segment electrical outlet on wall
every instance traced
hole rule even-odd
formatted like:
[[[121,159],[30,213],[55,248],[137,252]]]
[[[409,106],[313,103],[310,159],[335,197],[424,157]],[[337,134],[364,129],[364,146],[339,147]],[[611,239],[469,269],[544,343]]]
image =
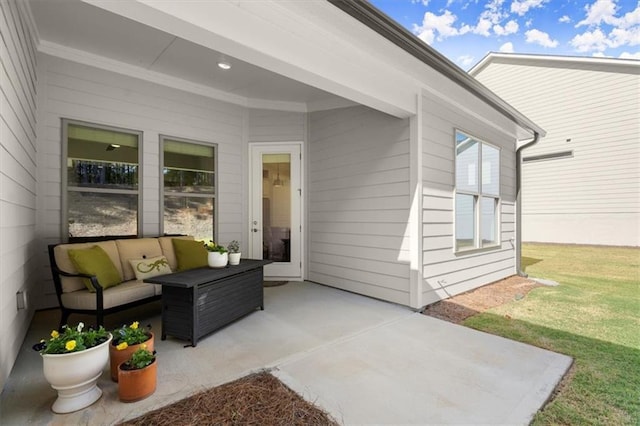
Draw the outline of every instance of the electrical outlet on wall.
[[[18,310],[23,310],[27,308],[27,292],[21,290],[16,293],[16,297],[17,307]]]

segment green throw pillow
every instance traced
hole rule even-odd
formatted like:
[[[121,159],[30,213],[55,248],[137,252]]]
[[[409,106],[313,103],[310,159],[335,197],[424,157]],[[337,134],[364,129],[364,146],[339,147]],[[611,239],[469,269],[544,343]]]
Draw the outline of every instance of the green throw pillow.
[[[120,284],[122,280],[118,271],[106,252],[100,246],[94,246],[87,249],[72,249],[68,250],[68,255],[71,261],[79,273],[87,274],[96,276],[99,284],[105,289]],[[90,279],[82,279],[90,292],[95,292]]]
[[[172,239],[175,254],[177,262],[177,270],[180,271],[208,266],[208,253],[201,241],[178,239]]]

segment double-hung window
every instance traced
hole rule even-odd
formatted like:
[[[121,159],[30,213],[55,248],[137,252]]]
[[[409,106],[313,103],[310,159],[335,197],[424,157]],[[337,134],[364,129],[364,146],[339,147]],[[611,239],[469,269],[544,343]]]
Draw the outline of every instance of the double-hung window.
[[[77,237],[139,235],[139,223],[138,216],[140,200],[139,187],[139,145],[142,133],[128,130],[63,119],[62,123],[63,135],[63,176],[62,180],[63,218],[64,233],[70,238]]]
[[[500,149],[481,141],[460,131],[456,131],[456,180],[455,203],[455,244],[456,251],[461,251],[500,245],[499,233],[500,189]]]
[[[163,191],[164,195],[163,224],[163,230],[165,234],[181,234],[192,235],[197,239],[206,241],[214,239],[215,231],[216,183],[216,145],[169,137],[161,136],[161,141],[163,157]]]

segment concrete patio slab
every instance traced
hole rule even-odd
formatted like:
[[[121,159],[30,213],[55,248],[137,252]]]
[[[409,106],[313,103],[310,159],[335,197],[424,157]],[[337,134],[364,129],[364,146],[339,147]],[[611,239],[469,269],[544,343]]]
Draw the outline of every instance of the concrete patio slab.
[[[346,424],[527,424],[545,402],[572,363],[569,357],[418,314],[414,314],[379,326],[344,341],[326,345],[303,358],[281,364],[274,374],[294,390],[329,411],[334,418]]]
[[[426,424],[436,422],[478,423],[482,419],[501,419],[519,424],[538,409],[570,362],[568,358],[426,317],[400,306],[306,282],[265,289],[265,310],[255,312],[200,340],[196,348],[183,346],[188,342],[171,338],[156,341],[158,356],[158,388],[152,396],[142,401],[126,404],[118,401],[116,384],[110,381],[107,367],[98,383],[104,393],[98,402],[81,411],[65,415],[54,414],[49,410],[56,394],[43,379],[40,355],[30,349],[32,344],[47,336],[59,319],[57,310],[37,313],[16,363],[0,397],[0,425],[46,424],[55,425],[107,425],[130,419],[198,392],[269,367],[293,388],[305,396],[318,395],[317,401],[337,418],[349,424],[362,423]],[[107,318],[107,329],[136,320],[160,330],[158,305],[148,305]],[[91,320],[82,316],[71,317],[71,324]]]

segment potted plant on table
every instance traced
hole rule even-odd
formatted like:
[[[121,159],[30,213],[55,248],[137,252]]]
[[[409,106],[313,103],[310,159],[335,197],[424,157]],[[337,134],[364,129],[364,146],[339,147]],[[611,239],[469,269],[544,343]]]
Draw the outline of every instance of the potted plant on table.
[[[101,326],[97,329],[89,328],[85,329],[81,321],[76,327],[63,326],[61,331],[52,330],[50,340],[43,340],[33,348],[41,353],[43,361],[43,374],[53,389],[57,390],[57,398],[50,409],[54,412],[62,414],[76,411],[89,406],[99,399],[103,391],[97,387],[97,383],[109,358],[108,346],[113,336]]]
[[[210,239],[211,242],[203,244],[208,252],[208,263],[209,267],[214,268],[222,268],[227,266],[228,260],[228,251],[223,245],[218,245]]]
[[[149,324],[146,329],[140,327],[138,321],[135,321],[129,325],[125,325],[112,331],[113,339],[109,348],[110,370],[112,380],[118,383],[118,366],[122,363],[130,358],[133,353],[140,349],[143,344],[150,351],[154,351],[154,335]]]
[[[157,385],[157,364],[155,352],[147,349],[143,344],[139,349],[134,352],[128,360],[120,364],[118,368],[118,387],[119,399],[124,402],[133,402],[138,401],[147,397],[154,393]]]
[[[227,248],[229,253],[229,264],[232,265],[238,265],[240,262],[241,255],[239,242],[237,240],[233,240],[228,244]]]

